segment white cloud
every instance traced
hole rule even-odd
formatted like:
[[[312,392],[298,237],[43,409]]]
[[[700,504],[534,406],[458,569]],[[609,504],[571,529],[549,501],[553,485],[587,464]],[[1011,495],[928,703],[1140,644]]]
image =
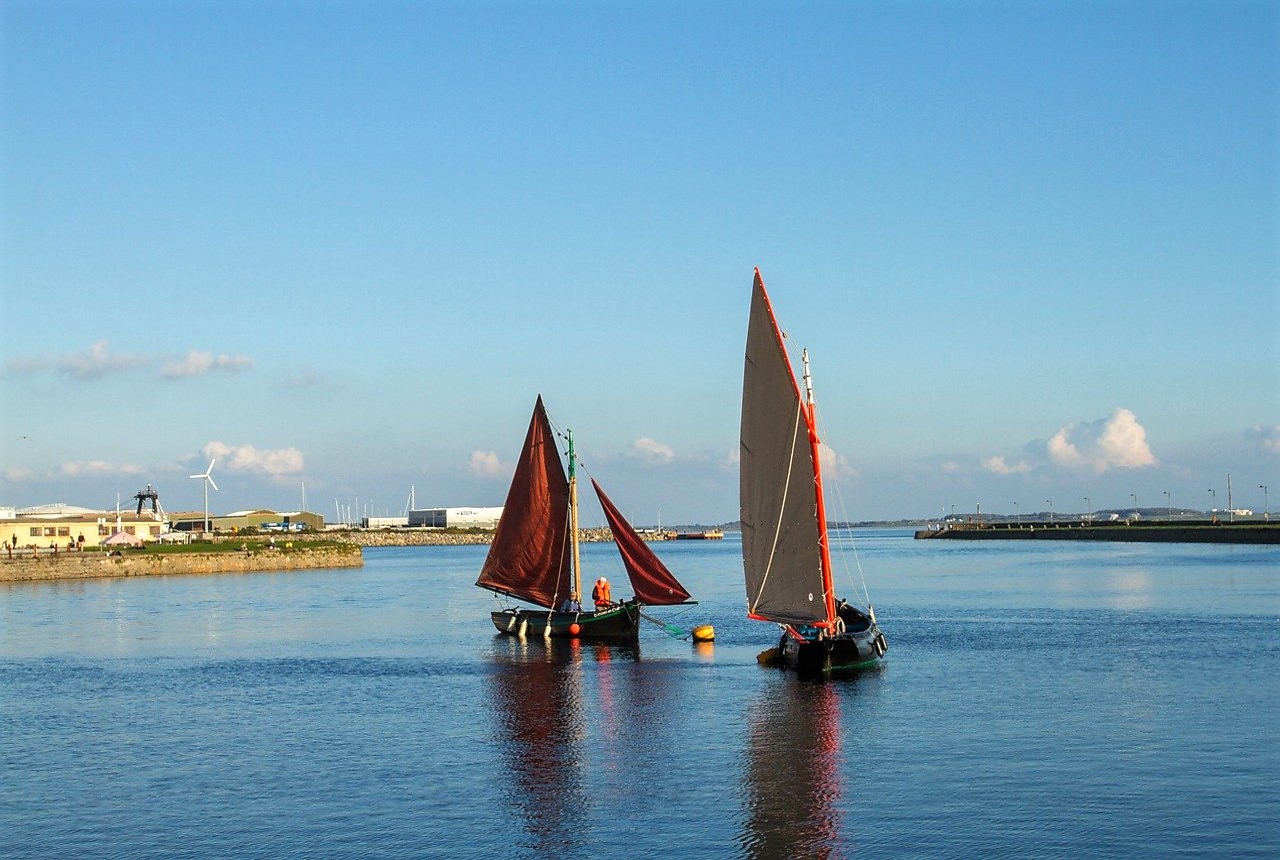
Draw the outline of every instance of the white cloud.
[[[143,467],[128,463],[116,464],[98,460],[84,462],[77,462],[71,461],[63,463],[57,467],[57,474],[64,477],[130,476],[143,474],[147,471]]]
[[[498,477],[507,474],[511,471],[511,467],[501,461],[495,452],[475,450],[471,453],[467,471],[473,474],[484,477]]]
[[[1139,468],[1159,464],[1146,442],[1146,431],[1129,409],[1119,408],[1108,418],[1085,424],[1070,425],[1059,430],[1047,443],[1049,458],[1058,465],[1073,469],[1088,469],[1100,474],[1111,468]]]
[[[110,373],[126,371],[142,367],[153,367],[160,362],[159,358],[142,354],[113,352],[107,340],[99,340],[84,351],[60,356],[10,359],[5,365],[8,372],[20,374],[54,371],[78,379],[94,379]],[[219,370],[234,371],[245,370],[253,365],[253,360],[246,356],[215,355],[211,352],[191,350],[184,357],[164,363],[160,370],[162,377],[173,379],[194,376]]]
[[[627,455],[651,464],[664,464],[672,462],[675,458],[675,453],[671,447],[647,437],[639,437],[633,442],[628,450]]]
[[[239,371],[252,367],[253,360],[246,356],[215,355],[211,352],[191,350],[182,359],[165,364],[162,370],[163,377],[172,378],[181,378],[199,375],[218,370]]]
[[[229,471],[259,474],[275,477],[280,477],[300,473],[303,469],[303,455],[297,448],[284,448],[273,450],[260,450],[251,445],[232,446],[218,441],[212,441],[201,448],[204,456],[221,460],[223,467]]]
[[[853,478],[858,476],[858,471],[850,464],[845,456],[840,454],[824,443],[819,446],[819,456],[824,474],[834,478]]]
[[[960,464],[952,460],[948,460],[940,464],[939,469],[945,474],[955,474],[961,470]]]
[[[740,466],[741,454],[740,446],[730,449],[721,461],[721,468],[727,471],[737,472]]]
[[[35,472],[29,469],[22,467],[10,467],[5,470],[3,475],[6,480],[17,483],[24,483],[37,480],[37,476]]]
[[[1248,430],[1246,436],[1263,452],[1271,455],[1280,456],[1280,425],[1268,426],[1258,425]]]
[[[1032,470],[1032,466],[1023,459],[1014,464],[1008,464],[1002,456],[993,456],[983,461],[983,468],[992,473],[1000,475],[1025,474]]]
[[[97,378],[111,372],[129,370],[149,363],[149,359],[144,356],[134,354],[112,353],[107,340],[99,340],[82,352],[47,358],[11,359],[6,364],[6,368],[12,373],[32,373],[51,370],[79,379]]]

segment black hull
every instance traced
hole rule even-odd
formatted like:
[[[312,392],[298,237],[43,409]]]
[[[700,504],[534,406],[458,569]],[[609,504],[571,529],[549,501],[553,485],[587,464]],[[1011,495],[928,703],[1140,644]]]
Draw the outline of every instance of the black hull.
[[[491,612],[491,618],[498,632],[506,635],[541,638],[546,636],[549,623],[551,638],[574,638],[590,641],[621,641],[632,642],[638,640],[640,604],[628,601],[607,611],[574,613],[539,610],[514,609]]]
[[[872,624],[867,630],[842,634],[829,638],[812,638],[804,636],[791,629],[784,633],[779,645],[782,653],[783,665],[803,677],[822,677],[855,673],[880,666],[887,649],[887,642],[877,625]]]

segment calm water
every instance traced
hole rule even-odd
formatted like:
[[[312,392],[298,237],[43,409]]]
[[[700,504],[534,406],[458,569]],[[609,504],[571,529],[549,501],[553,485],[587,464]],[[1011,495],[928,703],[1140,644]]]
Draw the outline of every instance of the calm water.
[[[858,532],[852,578],[860,561],[891,647],[886,667],[848,682],[814,685],[756,665],[755,655],[776,640],[776,627],[744,621],[738,541],[670,543],[657,549],[702,604],[652,613],[684,627],[709,620],[719,633],[714,646],[694,646],[646,625],[639,650],[525,644],[495,635],[487,616],[494,599],[472,585],[485,548],[373,549],[363,570],[118,580],[0,587],[0,854],[7,857],[443,857],[654,856],[755,857],[1280,855],[1280,548],[915,542],[904,532]],[[588,573],[625,581],[607,546],[591,546]]]

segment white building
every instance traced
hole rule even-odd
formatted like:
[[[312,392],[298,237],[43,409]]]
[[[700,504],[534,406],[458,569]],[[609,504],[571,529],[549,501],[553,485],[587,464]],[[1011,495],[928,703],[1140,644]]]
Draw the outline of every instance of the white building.
[[[415,510],[409,511],[408,523],[410,527],[455,528],[478,528],[495,529],[503,511],[503,507],[452,507]]]

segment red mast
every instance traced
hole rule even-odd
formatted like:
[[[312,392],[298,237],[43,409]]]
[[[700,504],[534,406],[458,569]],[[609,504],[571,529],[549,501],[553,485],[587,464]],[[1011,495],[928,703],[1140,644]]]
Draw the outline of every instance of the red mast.
[[[823,593],[827,616],[827,626],[831,625],[835,619],[835,603],[824,495],[821,475],[820,454],[820,441],[817,430],[816,405],[812,384],[807,349],[802,350],[803,377],[806,399],[806,412],[814,471],[816,506],[822,573]]]

